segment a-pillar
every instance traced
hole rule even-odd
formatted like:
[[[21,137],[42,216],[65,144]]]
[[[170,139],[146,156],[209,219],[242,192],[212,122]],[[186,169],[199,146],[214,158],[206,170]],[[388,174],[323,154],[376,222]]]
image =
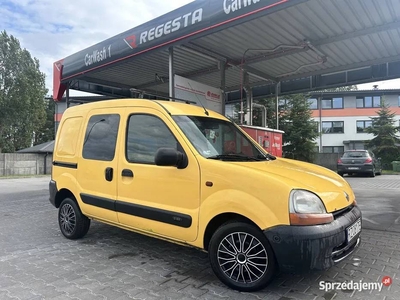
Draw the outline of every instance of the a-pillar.
[[[175,83],[174,60],[174,49],[175,48],[171,47],[169,49],[169,93],[170,101],[175,101],[173,100],[175,97]]]

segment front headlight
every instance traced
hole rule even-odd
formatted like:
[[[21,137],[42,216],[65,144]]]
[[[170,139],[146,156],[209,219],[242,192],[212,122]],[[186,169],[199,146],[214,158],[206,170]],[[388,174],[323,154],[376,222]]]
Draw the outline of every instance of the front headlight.
[[[290,221],[291,225],[317,225],[329,223],[333,221],[333,215],[327,213],[324,205],[322,201],[318,196],[311,192],[304,190],[293,190],[290,195],[289,204]]]

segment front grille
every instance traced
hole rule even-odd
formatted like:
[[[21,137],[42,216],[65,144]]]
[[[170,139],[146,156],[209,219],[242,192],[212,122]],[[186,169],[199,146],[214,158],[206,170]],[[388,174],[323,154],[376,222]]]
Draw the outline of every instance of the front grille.
[[[350,205],[349,206],[342,209],[336,211],[332,213],[334,218],[335,219],[336,219],[345,214],[353,209],[354,205],[352,204]]]

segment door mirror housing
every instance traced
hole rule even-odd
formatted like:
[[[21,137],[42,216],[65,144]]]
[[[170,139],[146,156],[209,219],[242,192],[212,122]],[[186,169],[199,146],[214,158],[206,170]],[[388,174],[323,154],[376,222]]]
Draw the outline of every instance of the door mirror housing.
[[[185,154],[173,148],[159,148],[156,153],[155,158],[155,164],[158,166],[172,166],[176,167],[179,169],[187,168],[185,167],[189,164],[187,158]]]

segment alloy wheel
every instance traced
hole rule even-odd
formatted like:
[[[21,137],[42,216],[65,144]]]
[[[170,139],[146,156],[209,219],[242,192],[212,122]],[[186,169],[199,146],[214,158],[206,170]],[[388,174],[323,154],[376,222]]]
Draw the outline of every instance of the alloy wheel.
[[[267,251],[262,243],[255,237],[249,233],[239,232],[234,232],[223,238],[218,247],[218,252],[217,256],[219,265],[221,269],[228,278],[239,283],[252,283],[263,277],[267,271],[268,267],[268,256]]]
[[[76,216],[74,208],[69,204],[68,203],[63,205],[60,211],[60,217],[59,215],[60,220],[60,224],[64,232],[69,235],[72,234],[76,226]]]

